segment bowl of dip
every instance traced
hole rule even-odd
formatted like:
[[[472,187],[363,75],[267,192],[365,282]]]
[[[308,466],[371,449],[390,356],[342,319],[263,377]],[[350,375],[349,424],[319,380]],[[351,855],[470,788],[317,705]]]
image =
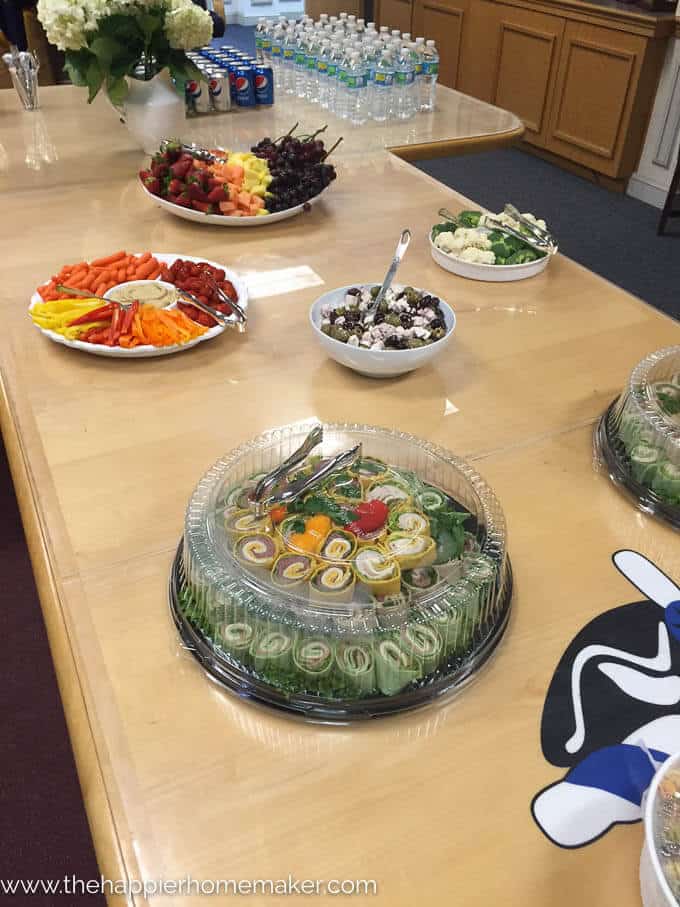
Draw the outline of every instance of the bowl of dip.
[[[104,298],[113,301],[129,304],[136,300],[141,304],[153,305],[158,308],[166,308],[174,304],[178,297],[178,290],[173,284],[159,280],[134,280],[117,284],[104,294]]]

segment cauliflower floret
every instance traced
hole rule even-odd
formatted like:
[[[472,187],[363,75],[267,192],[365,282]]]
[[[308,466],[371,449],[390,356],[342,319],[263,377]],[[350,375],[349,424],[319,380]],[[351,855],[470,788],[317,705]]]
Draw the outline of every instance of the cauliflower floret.
[[[495,264],[495,254],[491,251],[473,247],[467,247],[459,256],[461,260],[469,263],[482,264]]]
[[[521,214],[525,219],[534,224],[540,229],[547,230],[546,220],[536,218],[532,213],[528,212]]]
[[[485,231],[474,228],[461,228],[457,228],[454,238],[455,241],[462,242],[461,251],[471,247],[486,250],[490,249],[492,244]]]
[[[436,247],[447,253],[453,251],[454,231],[446,231],[438,234],[435,238],[434,243]]]

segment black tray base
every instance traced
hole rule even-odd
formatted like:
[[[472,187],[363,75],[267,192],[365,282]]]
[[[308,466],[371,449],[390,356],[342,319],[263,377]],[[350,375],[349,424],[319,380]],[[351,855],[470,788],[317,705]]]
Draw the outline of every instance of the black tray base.
[[[630,473],[629,462],[624,446],[617,437],[611,437],[608,427],[609,418],[619,398],[616,397],[600,419],[595,429],[594,438],[596,451],[606,466],[610,478],[625,495],[634,502],[641,511],[665,521],[676,529],[680,529],[680,507],[668,504],[650,489],[637,482]]]
[[[428,705],[442,697],[459,691],[470,683],[495,650],[504,635],[510,618],[513,583],[512,569],[508,558],[508,582],[498,618],[472,657],[458,659],[459,664],[446,674],[407,688],[394,696],[377,696],[358,699],[325,699],[305,694],[296,694],[292,697],[227,662],[216,655],[211,643],[183,614],[179,601],[183,570],[181,542],[173,562],[169,584],[169,603],[172,616],[182,641],[213,680],[239,696],[310,721],[321,723],[343,724],[400,713]]]

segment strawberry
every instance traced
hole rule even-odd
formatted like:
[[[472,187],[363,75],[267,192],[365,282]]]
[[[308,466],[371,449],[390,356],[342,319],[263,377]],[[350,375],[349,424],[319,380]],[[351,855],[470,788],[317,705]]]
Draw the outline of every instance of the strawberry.
[[[186,192],[183,192],[179,195],[171,199],[175,204],[188,208],[192,207],[192,202]]]
[[[209,201],[209,197],[197,183],[192,182],[187,185],[187,193],[191,200],[206,203]]]
[[[181,144],[177,142],[171,142],[166,145],[165,154],[166,160],[171,164],[176,162],[180,157],[181,153]]]
[[[210,214],[215,212],[214,206],[206,202],[201,201],[197,200],[192,200],[191,207],[204,213]]]
[[[222,201],[227,201],[229,197],[223,185],[218,185],[211,190],[208,194],[208,201],[212,203],[218,203]]]
[[[181,159],[170,166],[170,171],[173,178],[184,180],[186,177],[192,166],[192,160],[189,156],[188,160]]]
[[[165,176],[169,171],[169,165],[164,162],[162,163],[152,163],[151,167],[151,171],[152,175],[159,178]]]
[[[144,181],[144,185],[148,191],[155,195],[160,195],[161,185],[160,180],[156,177],[150,176],[152,177],[147,177]]]
[[[185,188],[185,183],[178,179],[171,179],[168,185],[168,193],[175,195],[179,195]]]
[[[140,179],[143,181],[151,176],[151,171],[149,170],[140,170],[138,176],[139,174]]]

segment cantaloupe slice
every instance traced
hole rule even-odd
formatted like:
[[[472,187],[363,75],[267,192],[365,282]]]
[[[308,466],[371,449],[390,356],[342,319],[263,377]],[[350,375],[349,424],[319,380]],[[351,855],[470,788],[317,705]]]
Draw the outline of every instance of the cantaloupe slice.
[[[229,201],[219,202],[219,207],[222,214],[227,215],[233,215],[237,210],[236,206],[233,202]]]

